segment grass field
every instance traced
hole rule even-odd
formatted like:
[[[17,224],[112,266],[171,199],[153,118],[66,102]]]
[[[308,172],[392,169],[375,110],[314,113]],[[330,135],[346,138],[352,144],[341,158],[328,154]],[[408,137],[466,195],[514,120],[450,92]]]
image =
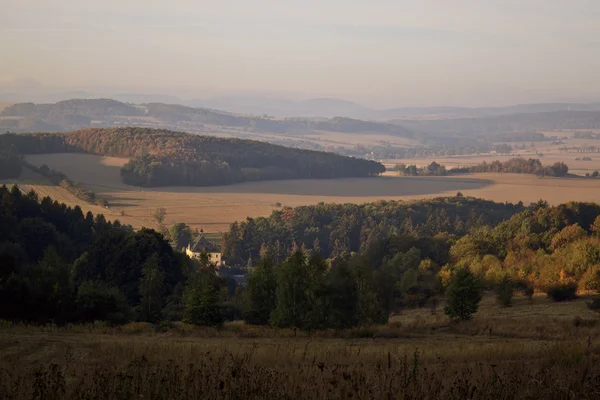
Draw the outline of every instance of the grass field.
[[[71,179],[94,191],[109,202],[110,210],[119,216],[123,213],[134,220],[134,226],[155,226],[152,216],[156,208],[163,207],[167,209],[166,223],[183,222],[197,228],[202,228],[207,232],[217,232],[226,230],[230,223],[247,217],[266,216],[281,206],[295,206],[313,204],[321,202],[350,203],[361,203],[383,199],[404,199],[473,190],[492,184],[489,180],[475,178],[447,180],[443,178],[399,178],[391,176],[378,178],[327,180],[301,180],[254,182],[220,187],[174,187],[146,189],[124,185],[120,179],[120,166],[128,160],[80,154],[27,155],[27,161],[39,166],[44,164],[64,173]]]
[[[500,309],[488,294],[472,321],[451,324],[438,310],[435,316],[427,309],[410,311],[395,317],[389,325],[336,332],[301,333],[295,338],[292,330],[276,330],[232,323],[219,330],[177,324],[159,334],[149,324],[132,323],[121,328],[111,328],[100,324],[68,327],[30,327],[0,323],[0,398],[87,399],[132,398],[156,399],[169,398],[218,399],[312,399],[335,398],[373,399],[594,399],[600,392],[600,341],[599,318],[586,308],[583,300],[553,305],[542,297],[535,297],[532,305],[524,298],[517,298],[513,307]]]
[[[600,172],[600,153],[577,151],[576,148],[582,149],[588,146],[600,146],[600,140],[592,139],[576,139],[571,137],[575,132],[546,132],[545,134],[549,136],[569,136],[569,139],[563,139],[561,144],[554,144],[550,141],[528,143],[505,143],[514,146],[520,144],[524,144],[528,146],[533,144],[533,148],[526,150],[517,150],[514,155],[474,155],[452,156],[443,157],[437,156],[432,156],[424,158],[417,158],[386,160],[382,161],[389,166],[397,163],[414,164],[418,166],[424,166],[434,161],[446,166],[448,168],[469,166],[479,164],[485,161],[489,163],[496,160],[505,161],[515,157],[532,158],[539,158],[543,164],[548,165],[558,162],[565,162],[569,167],[571,173],[582,175],[598,170]],[[592,161],[576,160],[584,157],[590,157]],[[570,148],[567,152],[559,150],[564,147]],[[544,154],[541,157],[537,154]]]
[[[510,174],[480,174],[446,177],[398,177],[390,172],[378,178],[327,180],[301,180],[254,182],[220,187],[175,187],[144,189],[123,184],[120,179],[120,167],[125,163],[125,159],[78,154],[27,155],[27,160],[36,165],[46,164],[52,168],[63,172],[71,179],[94,191],[109,202],[109,209],[83,204],[82,209],[105,213],[111,219],[117,218],[136,227],[156,227],[152,216],[157,207],[163,207],[167,209],[166,225],[181,221],[214,234],[227,230],[230,223],[250,217],[266,216],[281,206],[296,206],[314,204],[321,202],[338,203],[361,203],[383,199],[407,200],[445,195],[455,195],[459,190],[465,195],[497,201],[522,202],[528,204],[543,199],[552,204],[558,204],[570,201],[600,201],[600,180],[541,178],[532,175]],[[82,203],[63,189],[25,179],[28,188],[33,188],[43,194],[48,194],[68,204]],[[474,163],[482,161],[473,157]]]

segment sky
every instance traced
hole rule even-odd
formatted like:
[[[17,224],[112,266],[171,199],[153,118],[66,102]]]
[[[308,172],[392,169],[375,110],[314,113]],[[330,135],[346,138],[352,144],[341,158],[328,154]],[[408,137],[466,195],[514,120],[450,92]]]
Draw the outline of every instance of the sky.
[[[203,98],[219,95],[260,95],[291,98],[338,97],[377,107],[456,105],[480,106],[559,101],[600,101],[600,0],[176,0],[52,0],[0,0],[0,91],[91,90],[113,92],[158,93],[190,98]]]

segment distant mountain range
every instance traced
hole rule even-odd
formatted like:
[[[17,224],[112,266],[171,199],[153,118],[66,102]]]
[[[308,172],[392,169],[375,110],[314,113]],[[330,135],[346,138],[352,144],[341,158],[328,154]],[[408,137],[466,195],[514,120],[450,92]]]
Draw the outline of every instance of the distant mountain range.
[[[370,112],[368,108],[352,103],[331,99],[318,99],[302,102],[286,102],[287,107],[295,109],[301,114],[316,114],[319,109],[325,117],[280,117],[264,114],[258,115],[212,109],[206,103],[200,107],[154,102],[135,104],[109,99],[73,99],[48,104],[19,103],[6,106],[0,113],[0,132],[62,132],[93,127],[111,127],[132,126],[163,129],[212,135],[222,135],[250,139],[255,139],[262,134],[267,134],[265,140],[281,144],[280,140],[301,140],[304,135],[317,135],[326,139],[329,132],[369,135],[386,135],[414,139],[426,144],[445,144],[459,139],[490,139],[492,135],[509,133],[518,135],[527,133],[569,130],[600,130],[600,103],[592,104],[562,103],[522,105],[498,108],[471,108],[449,107],[427,108],[406,108],[383,111],[370,110],[379,113],[380,119],[343,117],[344,110],[353,115],[365,115]],[[248,100],[247,107],[251,106],[252,101]],[[221,100],[221,108],[226,100]],[[219,103],[212,103],[216,108]]]
[[[43,95],[15,92],[0,93],[0,102],[22,102],[53,103],[70,99],[91,99],[105,97],[123,102],[136,104],[151,103],[177,104],[192,107],[207,108],[242,114],[265,115],[276,117],[322,117],[326,118],[341,117],[357,119],[382,121],[396,119],[440,119],[463,118],[562,111],[600,111],[600,103],[547,103],[525,104],[503,107],[453,107],[449,106],[433,107],[402,107],[390,109],[375,109],[350,101],[333,98],[320,98],[298,101],[280,98],[257,96],[224,96],[205,99],[184,99],[174,96],[155,94],[119,93],[101,95],[84,91],[49,93]]]
[[[380,133],[412,138],[412,132],[398,125],[383,122],[369,121],[342,117],[326,118],[279,118],[233,113],[205,108],[197,108],[180,105],[160,103],[150,103],[138,104],[126,103],[111,99],[72,99],[48,104],[20,103],[7,106],[0,113],[0,131],[23,132],[61,132],[89,127],[136,126],[171,129],[194,133],[213,132],[228,130],[235,133],[246,132],[268,132],[284,134],[290,136],[308,134],[317,131],[351,133]]]

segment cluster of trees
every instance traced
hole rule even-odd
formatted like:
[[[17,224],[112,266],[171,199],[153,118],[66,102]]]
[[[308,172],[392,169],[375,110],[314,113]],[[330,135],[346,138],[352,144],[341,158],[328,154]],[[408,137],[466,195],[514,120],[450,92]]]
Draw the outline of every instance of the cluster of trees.
[[[248,284],[243,296],[244,317],[247,323],[258,325],[267,325],[306,330],[313,330],[329,328],[340,329],[386,322],[387,316],[378,301],[372,277],[353,266],[345,265],[330,268],[327,262],[314,252],[308,253],[296,249],[289,257],[279,264],[275,264],[267,253],[260,260],[248,279]]]
[[[179,320],[201,325],[220,325],[224,320],[242,318],[248,323],[307,330],[330,328],[339,329],[385,322],[390,314],[407,308],[429,306],[434,310],[441,295],[446,299],[445,313],[454,319],[467,319],[477,310],[482,288],[495,289],[501,305],[510,305],[513,290],[544,291],[557,301],[572,299],[578,290],[600,291],[600,206],[592,203],[570,203],[555,207],[541,202],[525,207],[457,197],[409,203],[383,202],[361,205],[318,205],[274,212],[272,216],[233,224],[225,237],[224,250],[231,260],[245,260],[254,265],[245,290],[232,279],[217,276],[206,255],[198,262],[173,249],[160,232],[144,229],[135,233],[131,227],[106,221],[102,215],[83,214],[79,207],[71,208],[46,198],[40,200],[34,192],[24,194],[16,187],[0,187],[0,301],[11,306],[0,308],[0,318],[40,323],[59,323],[104,320],[116,324],[134,320],[156,323]],[[170,227],[171,239],[179,246],[190,241],[193,233],[182,223]]]
[[[407,165],[402,163],[394,165],[393,170],[399,174],[397,175],[408,176],[446,176],[448,173],[445,166],[441,165],[434,161],[428,165],[424,167],[419,168],[415,165]]]
[[[269,250],[276,262],[282,261],[294,246],[319,252],[324,258],[342,258],[365,249],[368,245],[392,234],[414,234],[420,236],[434,236],[441,232],[463,235],[475,226],[494,225],[509,218],[515,213],[524,210],[523,204],[506,204],[465,197],[458,195],[454,197],[439,198],[409,202],[393,201],[379,201],[362,205],[352,204],[321,204],[276,210],[268,217],[249,218],[245,221],[237,222],[231,225],[229,232],[224,234],[222,248],[225,258],[232,264],[246,265],[249,259],[256,260],[260,257],[261,248]]]
[[[548,293],[553,297],[565,294],[565,288],[571,288],[572,294],[577,289],[584,291],[600,291],[600,205],[593,203],[569,203],[555,207],[551,207],[542,201],[531,209],[515,215],[509,220],[494,227],[482,227],[457,240],[450,250],[450,266],[467,268],[490,287],[500,284],[506,278],[517,287],[525,287]]]
[[[376,175],[385,171],[385,167],[377,162],[347,157],[335,154],[288,148],[255,141],[221,138],[142,128],[112,128],[108,129],[90,129],[64,134],[26,134],[22,135],[6,134],[0,136],[0,146],[13,146],[22,154],[68,152],[80,152],[132,158],[130,162],[123,167],[122,176],[126,183],[143,186],[195,185],[199,186],[219,185],[245,181],[277,179],[359,177]]]
[[[174,251],[161,234],[153,230],[143,229],[135,233],[130,226],[123,226],[117,221],[110,223],[101,215],[83,214],[79,207],[71,208],[53,201],[47,197],[40,199],[34,191],[24,195],[16,185],[10,190],[4,186],[0,188],[0,303],[9,306],[0,308],[0,318],[38,323],[54,322],[58,323],[106,320],[112,323],[122,323],[133,320],[152,322],[164,320],[182,320],[209,325],[218,324],[228,315],[227,304],[235,295],[235,283],[218,277],[206,262],[204,268],[181,253]]]
[[[484,172],[507,173],[514,173],[533,174],[541,176],[563,177],[567,175],[569,170],[568,166],[562,162],[557,162],[550,166],[544,166],[539,159],[534,159],[515,158],[502,162],[497,160],[490,163],[484,162],[481,164],[469,167],[454,168],[448,171],[451,173],[480,173]]]
[[[18,153],[14,151],[9,147],[0,146],[0,179],[7,179],[18,178],[22,171],[22,162],[21,158]]]
[[[78,198],[84,201],[105,207],[109,204],[103,199],[97,198],[96,193],[92,191],[85,189],[75,182],[71,180],[62,172],[51,169],[45,164],[39,167],[29,163],[23,162],[26,167],[38,173],[46,178],[55,185],[60,186],[68,191]]]
[[[249,281],[244,301],[248,322],[307,329],[316,327],[309,324],[319,320],[319,327],[339,327],[336,316],[348,311],[343,307],[337,310],[332,306],[337,298],[354,310],[362,310],[366,303],[371,307],[365,315],[356,311],[352,313],[358,320],[343,315],[349,326],[379,321],[384,316],[407,308],[431,306],[434,310],[441,295],[445,297],[447,306],[444,312],[454,319],[467,319],[476,311],[483,289],[494,290],[501,305],[510,306],[514,290],[518,290],[530,296],[536,291],[544,292],[557,302],[573,299],[578,291],[600,291],[600,206],[592,203],[570,203],[555,207],[539,202],[494,226],[473,227],[466,235],[439,233],[433,236],[422,236],[390,232],[362,246],[360,251],[341,258],[329,258],[330,269],[319,269],[320,258],[315,250],[292,251],[292,255],[275,266],[269,247],[263,248],[263,255]],[[280,318],[281,312],[289,318],[294,303],[300,306],[301,321]],[[362,295],[370,300],[363,304],[358,288],[365,290]],[[300,298],[290,297],[290,293],[299,293]],[[316,281],[310,281],[316,275],[320,278]]]

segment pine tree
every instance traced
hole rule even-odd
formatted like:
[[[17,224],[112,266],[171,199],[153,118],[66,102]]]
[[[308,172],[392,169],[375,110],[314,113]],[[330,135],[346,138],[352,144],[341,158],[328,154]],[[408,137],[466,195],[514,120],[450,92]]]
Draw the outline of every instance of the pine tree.
[[[184,321],[192,324],[204,326],[218,326],[222,325],[223,321],[219,304],[219,289],[214,270],[200,270],[191,278],[189,283],[184,292],[184,302],[185,306],[184,315]]]
[[[477,312],[481,296],[478,283],[476,278],[470,270],[466,268],[459,268],[453,274],[446,292],[446,298],[447,304],[445,308],[445,313],[453,320],[467,320],[471,318],[471,315]]]
[[[243,298],[244,318],[247,323],[257,325],[263,325],[268,324],[270,316],[276,304],[276,297],[277,283],[274,268],[274,264],[271,258],[266,257],[259,260],[254,270],[250,274],[248,278],[247,287]]]
[[[139,319],[148,322],[158,322],[162,317],[162,312],[164,285],[164,275],[158,265],[157,255],[153,255],[145,264],[142,269],[142,276],[139,289],[141,298],[139,309]]]

